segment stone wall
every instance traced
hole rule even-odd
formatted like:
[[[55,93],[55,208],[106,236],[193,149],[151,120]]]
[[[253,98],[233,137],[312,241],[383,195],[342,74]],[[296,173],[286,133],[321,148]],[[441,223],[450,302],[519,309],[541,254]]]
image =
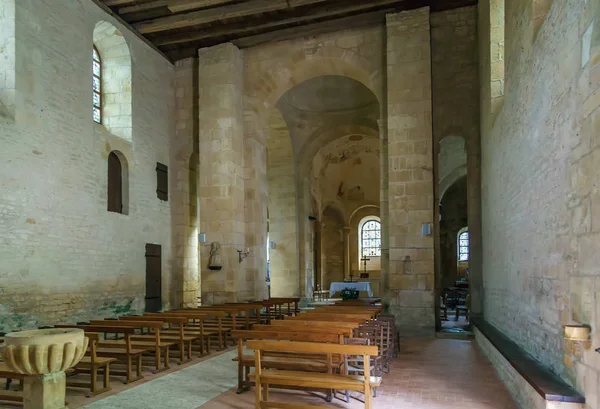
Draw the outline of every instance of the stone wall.
[[[0,331],[111,316],[127,312],[141,312],[144,306],[145,284],[145,243],[162,245],[162,282],[163,306],[170,307],[172,290],[170,201],[160,201],[156,195],[156,163],[170,164],[169,137],[173,127],[173,66],[91,2],[64,2],[20,0],[16,4],[16,40],[20,51],[16,55],[16,100],[14,120],[0,122],[0,184],[3,188],[0,203],[0,308]],[[132,58],[132,141],[113,135],[92,120],[92,37],[96,22],[107,20],[120,30],[130,49]],[[107,157],[112,150],[120,151],[128,163],[129,210],[127,215],[107,211]]]
[[[416,10],[387,15],[387,85],[389,192],[389,262],[390,309],[394,313],[401,332],[423,335],[434,335],[434,277],[433,236],[421,236],[421,224],[433,222],[433,148],[431,98],[431,71],[430,22],[429,7]]]
[[[600,344],[598,297],[600,222],[597,216],[600,203],[599,179],[600,143],[598,137],[599,111],[598,39],[600,10],[597,2],[554,1],[540,27],[539,14],[533,13],[535,1],[506,0],[506,70],[504,103],[495,116],[488,109],[491,105],[490,78],[494,76],[488,55],[481,65],[482,103],[482,196],[484,250],[483,254],[485,309],[486,318],[536,358],[585,394],[588,408],[599,409],[598,395],[599,354],[592,350]],[[574,343],[563,340],[562,325],[574,323],[590,325],[592,329],[591,343]],[[483,5],[479,10],[480,32],[480,54],[487,55],[494,26],[489,20],[493,11]]]

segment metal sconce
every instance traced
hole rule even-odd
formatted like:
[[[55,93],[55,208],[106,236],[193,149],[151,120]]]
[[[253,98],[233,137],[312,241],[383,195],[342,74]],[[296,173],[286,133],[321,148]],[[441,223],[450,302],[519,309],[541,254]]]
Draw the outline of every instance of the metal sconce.
[[[590,340],[590,327],[586,325],[565,325],[563,328],[563,336],[565,340],[574,341],[581,341],[586,342]]]
[[[206,233],[199,233],[198,236],[198,242],[201,243],[205,243],[206,241]]]
[[[269,248],[271,249],[275,249],[276,247],[276,243],[274,241],[270,241],[269,244]]]
[[[242,250],[237,250],[237,251],[239,255],[239,263],[240,263],[246,258],[247,258],[250,253],[249,247],[248,249],[247,247],[246,251]]]

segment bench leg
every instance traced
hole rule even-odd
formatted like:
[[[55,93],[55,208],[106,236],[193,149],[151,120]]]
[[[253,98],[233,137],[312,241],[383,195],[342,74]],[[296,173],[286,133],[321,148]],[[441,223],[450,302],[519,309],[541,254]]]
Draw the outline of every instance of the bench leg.
[[[110,378],[109,373],[110,363],[107,363],[104,369],[104,380],[103,385],[105,390],[110,390]]]
[[[128,354],[127,357],[127,368],[126,383],[128,383],[132,382],[131,369],[132,371],[132,362],[131,355]],[[141,355],[138,355],[138,359],[141,359]]]
[[[264,384],[263,387],[263,401],[268,401],[269,397],[269,386],[268,384]]]
[[[98,368],[94,365],[96,364],[92,364],[91,375],[91,392],[93,396],[96,392],[97,388],[97,374]]]
[[[238,362],[238,388],[236,392],[236,394],[241,394],[243,391],[243,385],[244,381],[243,376],[243,366],[241,362]]]

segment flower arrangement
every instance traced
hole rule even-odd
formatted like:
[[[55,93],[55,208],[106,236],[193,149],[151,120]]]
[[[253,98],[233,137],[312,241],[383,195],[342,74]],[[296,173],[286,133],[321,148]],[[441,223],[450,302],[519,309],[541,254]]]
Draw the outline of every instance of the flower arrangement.
[[[359,291],[353,288],[345,288],[340,292],[342,300],[357,299],[358,299],[359,295]]]

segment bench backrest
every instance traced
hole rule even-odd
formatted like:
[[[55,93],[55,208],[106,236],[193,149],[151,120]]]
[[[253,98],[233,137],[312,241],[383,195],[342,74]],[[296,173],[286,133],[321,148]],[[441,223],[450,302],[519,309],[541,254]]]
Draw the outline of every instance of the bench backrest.
[[[285,341],[247,340],[247,348],[262,351],[292,352],[305,353],[340,354],[355,355],[374,356],[378,356],[378,347],[367,345],[345,345],[324,343]]]
[[[310,332],[330,334],[341,335],[348,337],[352,337],[353,332],[353,328],[332,326],[324,327],[299,326],[294,324],[286,325],[275,326],[271,325],[261,324],[259,325],[253,325],[251,330],[261,330],[265,331],[274,330],[290,332]]]
[[[324,327],[330,327],[334,326],[337,327],[356,328],[360,325],[355,322],[349,322],[333,321],[335,322],[328,321],[306,320],[301,320],[273,320],[270,325],[275,326],[306,326],[315,328]]]
[[[360,317],[361,316],[353,317],[346,317],[341,314],[302,314],[292,317],[285,317],[284,320],[297,321],[316,321],[339,322],[355,323],[360,324],[364,323],[370,318]]]
[[[269,331],[257,330],[235,330],[231,332],[231,337],[236,338],[241,340],[246,339],[261,339],[280,340],[291,341],[310,342],[333,343],[339,343],[343,342],[344,337],[341,335],[321,333],[305,332],[280,331],[273,329]]]

